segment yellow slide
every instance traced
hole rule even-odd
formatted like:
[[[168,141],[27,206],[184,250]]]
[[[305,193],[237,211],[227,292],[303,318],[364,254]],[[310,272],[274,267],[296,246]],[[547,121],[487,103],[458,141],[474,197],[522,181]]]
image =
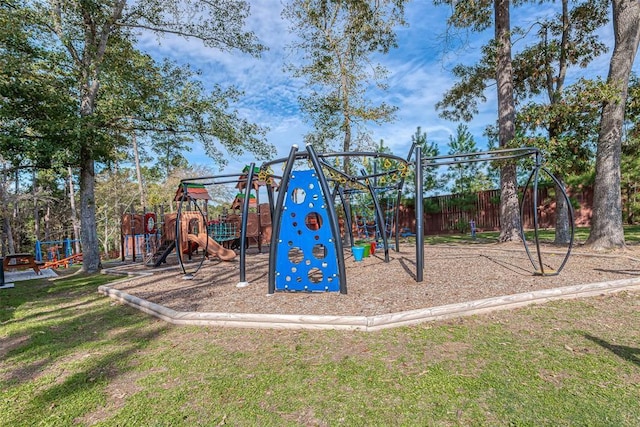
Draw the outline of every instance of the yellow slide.
[[[224,261],[229,261],[233,260],[236,256],[236,254],[233,250],[225,248],[218,243],[210,237],[205,233],[199,233],[198,235],[189,233],[188,236],[188,242],[194,242],[200,247],[204,249],[206,248],[209,255],[220,257],[219,258]]]

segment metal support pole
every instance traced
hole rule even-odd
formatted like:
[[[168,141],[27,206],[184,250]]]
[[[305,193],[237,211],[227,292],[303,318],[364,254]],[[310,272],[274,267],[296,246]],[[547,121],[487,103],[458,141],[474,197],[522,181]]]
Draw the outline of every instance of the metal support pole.
[[[399,253],[399,238],[400,233],[399,220],[400,206],[402,199],[402,192],[403,182],[401,182],[398,190],[395,208],[394,217],[394,223],[392,229],[395,234],[395,251]]]
[[[386,234],[386,230],[384,226],[384,216],[381,209],[375,190],[370,181],[367,180],[367,186],[370,193],[372,197],[373,203],[376,216],[376,221],[378,225],[378,229],[381,231],[380,234],[382,238],[384,248],[385,258],[385,262],[389,262],[389,249],[388,240]],[[362,175],[366,175],[366,171],[362,168],[361,173]]]
[[[132,236],[132,262],[136,263],[136,243],[135,224],[135,219],[134,221],[135,214],[133,208],[131,208],[130,215],[130,232]]]
[[[249,284],[246,280],[245,268],[246,264],[246,247],[245,242],[247,238],[247,223],[249,211],[250,198],[253,185],[254,168],[255,164],[251,162],[247,177],[247,181],[245,187],[245,195],[243,203],[243,207],[241,223],[240,246],[240,280],[236,287],[245,287]]]
[[[415,204],[416,226],[416,282],[423,282],[424,258],[424,242],[423,219],[423,171],[421,147],[416,145],[415,150],[415,177],[416,199]]]
[[[352,225],[353,226],[352,218],[351,203],[347,203],[345,197],[344,190],[341,186],[338,190],[341,202],[342,202],[343,208],[345,215],[345,238],[347,235],[349,239],[348,243],[353,246],[354,240]]]

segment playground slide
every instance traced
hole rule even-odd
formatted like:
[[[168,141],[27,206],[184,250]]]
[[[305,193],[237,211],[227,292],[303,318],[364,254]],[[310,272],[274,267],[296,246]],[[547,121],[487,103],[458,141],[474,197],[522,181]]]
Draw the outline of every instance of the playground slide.
[[[210,237],[205,233],[201,233],[197,235],[195,234],[188,234],[188,239],[190,242],[194,242],[198,244],[202,249],[207,248],[207,252],[211,255],[219,257],[222,261],[231,261],[236,257],[236,253],[232,249],[227,249],[222,246]]]

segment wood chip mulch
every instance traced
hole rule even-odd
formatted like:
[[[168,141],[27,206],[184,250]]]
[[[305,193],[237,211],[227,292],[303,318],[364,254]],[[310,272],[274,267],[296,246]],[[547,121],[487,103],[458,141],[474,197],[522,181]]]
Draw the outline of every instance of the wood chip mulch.
[[[202,267],[191,280],[186,280],[182,270],[176,265],[168,268],[154,269],[135,264],[119,266],[117,270],[150,272],[155,274],[113,284],[113,288],[177,311],[317,315],[348,315],[369,316],[431,307],[566,286],[640,277],[640,247],[630,247],[624,251],[597,253],[575,247],[563,271],[557,276],[545,277],[533,274],[534,269],[521,244],[509,243],[495,244],[425,245],[424,281],[415,282],[416,266],[415,246],[405,243],[400,246],[400,251],[389,250],[390,262],[384,262],[384,254],[379,251],[360,262],[355,262],[351,254],[345,253],[348,294],[326,293],[279,292],[268,296],[268,253],[254,253],[247,255],[246,274],[249,286],[242,288],[235,287],[239,280],[239,261],[224,262],[217,259],[205,260]],[[564,256],[562,248],[544,246],[542,259],[551,267],[557,267]],[[186,267],[195,271],[195,263]]]

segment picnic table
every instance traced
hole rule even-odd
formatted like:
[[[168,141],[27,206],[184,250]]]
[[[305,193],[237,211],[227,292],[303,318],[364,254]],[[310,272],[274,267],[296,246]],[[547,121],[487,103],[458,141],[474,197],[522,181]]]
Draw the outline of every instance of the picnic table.
[[[4,271],[13,270],[19,270],[31,268],[37,273],[35,274],[40,274],[39,266],[42,264],[36,262],[34,256],[29,253],[18,253],[16,254],[11,254],[5,255],[3,261],[3,265]]]

